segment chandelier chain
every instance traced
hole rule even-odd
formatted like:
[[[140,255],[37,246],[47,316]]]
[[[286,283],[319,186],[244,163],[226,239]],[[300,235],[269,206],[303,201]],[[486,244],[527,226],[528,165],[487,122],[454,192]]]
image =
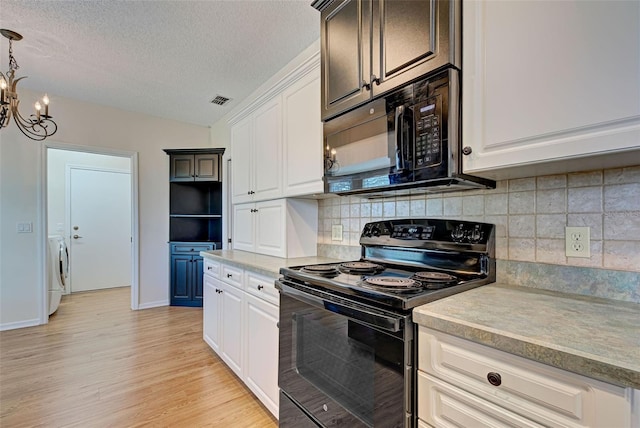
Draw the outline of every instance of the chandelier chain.
[[[14,56],[13,55],[12,43],[12,39],[9,39],[9,70],[12,71],[16,70],[20,68],[16,61]]]

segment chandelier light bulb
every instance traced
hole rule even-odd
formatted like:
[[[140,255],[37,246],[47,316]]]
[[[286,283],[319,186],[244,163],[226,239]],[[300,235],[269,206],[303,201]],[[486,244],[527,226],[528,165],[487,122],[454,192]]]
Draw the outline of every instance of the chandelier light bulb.
[[[41,109],[42,108],[40,103],[38,100],[35,104],[35,108],[37,112],[38,110],[38,113]]]
[[[3,90],[7,88],[7,83],[4,77],[0,77],[0,88]]]
[[[45,117],[49,118],[49,114],[48,109],[50,100],[49,99],[48,95],[45,93],[44,97],[42,99],[43,103],[45,107],[43,108],[45,109],[44,112]]]

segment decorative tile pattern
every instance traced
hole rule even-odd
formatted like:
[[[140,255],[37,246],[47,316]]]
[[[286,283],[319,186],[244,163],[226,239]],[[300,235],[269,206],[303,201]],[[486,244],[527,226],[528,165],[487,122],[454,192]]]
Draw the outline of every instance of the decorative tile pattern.
[[[535,262],[554,266],[573,267],[632,272],[640,272],[640,166],[499,181],[495,189],[374,199],[357,196],[327,198],[319,201],[319,225],[323,228],[319,232],[319,254],[326,255],[337,253],[344,254],[342,248],[334,251],[333,247],[355,246],[351,253],[359,257],[359,231],[366,222],[390,218],[413,217],[447,218],[489,222],[496,225],[496,256],[500,261]],[[566,257],[564,253],[564,226],[590,226],[591,244],[591,258]],[[343,224],[343,241],[331,241],[331,228],[332,224]],[[573,278],[555,278],[548,279],[562,283]],[[599,290],[608,290],[609,286],[601,284],[593,286]],[[511,275],[510,281],[517,280]]]

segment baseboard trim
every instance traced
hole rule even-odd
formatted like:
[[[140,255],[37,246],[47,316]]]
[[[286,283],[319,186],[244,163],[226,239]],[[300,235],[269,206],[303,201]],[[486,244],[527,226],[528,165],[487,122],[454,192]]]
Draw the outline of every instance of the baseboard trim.
[[[31,327],[35,326],[40,325],[40,320],[38,319],[30,319],[32,320],[28,320],[12,322],[8,323],[0,324],[0,331],[11,330],[20,328]]]
[[[161,300],[163,301],[158,301],[145,303],[143,304],[139,304],[138,309],[138,310],[154,308],[156,307],[169,306],[169,301],[167,300]]]

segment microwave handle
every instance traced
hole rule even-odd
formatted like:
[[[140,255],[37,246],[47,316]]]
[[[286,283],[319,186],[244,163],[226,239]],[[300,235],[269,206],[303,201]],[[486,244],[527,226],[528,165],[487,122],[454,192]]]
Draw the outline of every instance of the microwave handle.
[[[404,123],[405,105],[401,105],[396,107],[395,112],[394,126],[395,132],[395,139],[396,161],[396,172],[402,172],[405,170],[406,166],[404,154],[405,152],[404,143],[405,145],[404,138],[403,127]]]

